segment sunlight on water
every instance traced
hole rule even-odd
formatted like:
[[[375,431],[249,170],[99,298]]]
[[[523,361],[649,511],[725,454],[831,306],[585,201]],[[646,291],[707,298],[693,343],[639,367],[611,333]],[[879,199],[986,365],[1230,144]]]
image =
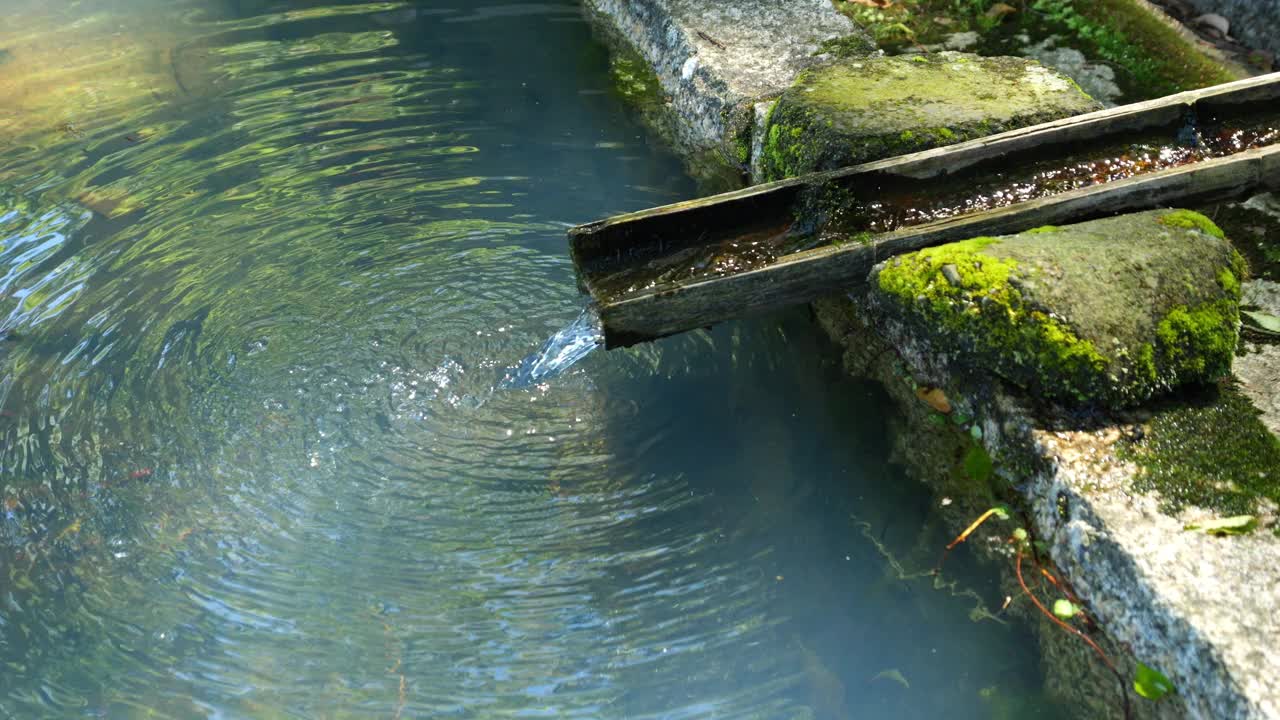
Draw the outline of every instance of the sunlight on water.
[[[802,310],[596,357],[562,373],[599,343],[590,314],[564,326],[580,303],[563,237],[570,224],[687,198],[697,189],[620,104],[602,51],[574,2],[219,0],[0,0],[0,618],[0,717],[417,717],[984,717],[1038,695],[1034,645],[1024,630],[978,612],[1003,600],[991,576],[954,562],[961,590],[936,588],[926,573],[946,539],[927,494],[889,462],[891,410],[878,390],[848,380]],[[891,668],[911,683],[883,682]]]

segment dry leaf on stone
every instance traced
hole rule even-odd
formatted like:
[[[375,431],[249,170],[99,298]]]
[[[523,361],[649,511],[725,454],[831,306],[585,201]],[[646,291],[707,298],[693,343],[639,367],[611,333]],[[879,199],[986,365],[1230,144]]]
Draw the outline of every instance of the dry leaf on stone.
[[[917,397],[939,412],[945,414],[950,414],[952,411],[952,407],[948,399],[942,389],[934,388],[922,387],[917,389],[916,393]]]

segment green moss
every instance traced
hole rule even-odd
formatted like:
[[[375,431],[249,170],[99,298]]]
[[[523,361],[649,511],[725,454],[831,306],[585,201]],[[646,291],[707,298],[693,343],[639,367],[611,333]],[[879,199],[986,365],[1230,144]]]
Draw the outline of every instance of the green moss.
[[[1228,299],[1205,304],[1194,309],[1175,307],[1158,325],[1156,334],[1157,340],[1156,352],[1160,355],[1169,369],[1182,377],[1216,377],[1229,374],[1237,342],[1238,305],[1236,299]]]
[[[876,274],[876,289],[890,301],[883,309],[906,324],[910,332],[927,338],[936,350],[975,370],[992,371],[1037,395],[1061,402],[1117,407],[1134,404],[1181,385],[1211,383],[1229,374],[1238,339],[1241,259],[1225,241],[1211,236],[1197,215],[1155,211],[1060,228],[1044,227],[1009,238],[978,238],[911,253],[888,261]],[[1169,216],[1193,229],[1171,232],[1158,222]]]
[[[740,164],[745,166],[750,162],[751,156],[751,138],[749,132],[740,132],[734,138],[734,150],[736,158]]]
[[[820,142],[812,138],[806,138],[803,126],[790,124],[780,117],[776,104],[768,121],[769,128],[766,134],[762,150],[762,163],[766,180],[773,180],[791,177],[810,171],[821,151]]]
[[[1237,74],[1209,58],[1148,9],[1140,6],[1132,0],[1035,0],[1031,7],[1051,20],[1062,24],[1095,50],[1098,56],[1123,70],[1151,97],[1227,82],[1239,79]]]
[[[881,57],[839,61],[805,70],[779,100],[770,114],[762,167],[766,179],[775,180],[808,172],[848,166],[949,144],[1095,109],[1096,105],[1070,86],[1064,79],[1044,71],[1034,62],[1019,58],[969,58],[948,56]]]
[[[861,231],[836,239],[833,244],[838,247],[842,247],[848,245],[864,245],[870,242],[874,234],[869,231]]]
[[[1019,358],[1016,380],[1054,399],[1083,401],[1106,392],[1107,359],[1089,342],[1078,337],[1068,325],[1038,309],[1028,306],[1010,280],[1019,274],[1017,263],[980,252],[998,239],[983,237],[924,250],[895,260],[878,273],[878,289],[894,297],[933,330],[939,330],[968,350],[990,358]],[[947,274],[952,274],[959,282],[948,281]]]
[[[1225,239],[1225,235],[1222,230],[1207,217],[1197,212],[1186,210],[1175,210],[1160,217],[1159,222],[1167,226],[1181,228],[1196,229],[1219,239]]]
[[[1058,231],[1060,228],[1057,226],[1049,225],[1045,225],[1026,231],[1029,234],[1033,234],[1050,233]]]
[[[1258,510],[1258,501],[1263,498],[1280,504],[1280,441],[1260,422],[1258,410],[1235,387],[1227,387],[1211,388],[1195,396],[1157,408],[1156,414],[1139,435],[1123,442],[1118,450],[1121,457],[1133,461],[1139,468],[1135,489],[1160,492],[1163,510],[1174,512],[1192,504],[1228,515],[1255,514]]]
[[[815,55],[827,54],[837,58],[860,57],[868,55],[876,51],[876,46],[874,42],[868,35],[861,33],[854,33],[843,37],[829,39],[822,42]]]
[[[1240,281],[1230,269],[1223,268],[1219,274],[1218,279],[1219,285],[1230,295],[1238,298],[1241,293],[1241,288]]]

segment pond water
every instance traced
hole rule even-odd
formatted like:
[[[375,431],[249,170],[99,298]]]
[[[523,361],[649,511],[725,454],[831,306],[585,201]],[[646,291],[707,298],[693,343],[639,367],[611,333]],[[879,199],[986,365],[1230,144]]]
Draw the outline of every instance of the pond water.
[[[572,223],[694,196],[677,160],[654,147],[613,92],[607,57],[572,2],[319,3],[242,0],[0,0],[0,533],[0,717],[560,717],[965,718],[1046,716],[1034,641],[1018,625],[990,617],[1003,601],[991,575],[953,555],[945,584],[927,575],[947,538],[929,494],[888,461],[892,412],[880,390],[848,380],[803,310],[588,358],[563,376],[522,371],[521,360],[581,311],[563,231]]]

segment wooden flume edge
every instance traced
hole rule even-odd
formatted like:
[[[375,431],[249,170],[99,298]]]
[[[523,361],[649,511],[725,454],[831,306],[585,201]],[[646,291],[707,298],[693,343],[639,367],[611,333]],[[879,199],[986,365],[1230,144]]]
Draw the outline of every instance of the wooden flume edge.
[[[1216,159],[1080,189],[1003,208],[955,217],[875,236],[866,244],[819,248],[787,256],[768,266],[725,276],[660,287],[615,299],[594,298],[603,324],[606,347],[621,347],[705,326],[734,317],[800,303],[854,285],[865,278],[872,265],[892,255],[979,235],[1007,234],[1046,224],[1059,224],[1166,205],[1224,200],[1269,189],[1280,190],[1280,146],[1270,146]],[[1068,118],[961,143],[833,171],[812,174],[717,195],[621,215],[572,228],[569,232],[570,250],[584,290],[593,290],[582,269],[592,262],[672,234],[695,238],[712,230],[758,222],[762,216],[787,214],[801,189],[813,185],[883,175],[919,179],[943,176],[989,159],[1049,145],[1104,139],[1109,135],[1172,125],[1193,108],[1201,110],[1280,100],[1280,72]]]
[[[926,178],[960,170],[980,161],[1046,144],[1095,140],[1111,134],[1167,125],[1177,121],[1184,110],[1201,105],[1215,106],[1214,99],[1226,106],[1280,99],[1280,72],[1066,118],[955,144],[841,169],[815,173],[753,186],[708,197],[679,202],[615,216],[575,226],[568,231],[572,251],[576,253],[607,241],[620,232],[634,232],[638,225],[702,211],[723,204],[760,203],[770,196],[781,193],[792,195],[806,186],[879,171],[910,178]]]
[[[1195,164],[1081,189],[985,212],[965,215],[879,235],[866,244],[823,247],[790,255],[766,267],[637,294],[597,306],[604,328],[606,348],[621,347],[709,325],[738,316],[782,308],[855,286],[864,280],[874,264],[894,255],[976,236],[1015,233],[1039,226],[1079,221],[1125,212],[1162,207],[1174,202],[1208,203],[1268,190],[1280,190],[1280,146],[1270,146]]]

